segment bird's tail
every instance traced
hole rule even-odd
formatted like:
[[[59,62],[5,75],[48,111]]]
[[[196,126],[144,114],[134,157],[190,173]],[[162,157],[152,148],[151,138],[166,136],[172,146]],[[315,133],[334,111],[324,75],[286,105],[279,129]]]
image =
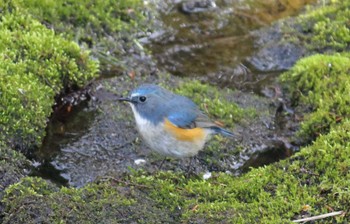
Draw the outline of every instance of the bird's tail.
[[[232,137],[236,136],[231,132],[220,127],[216,126],[212,127],[211,126],[211,130],[213,130],[215,134],[220,134],[231,137]]]

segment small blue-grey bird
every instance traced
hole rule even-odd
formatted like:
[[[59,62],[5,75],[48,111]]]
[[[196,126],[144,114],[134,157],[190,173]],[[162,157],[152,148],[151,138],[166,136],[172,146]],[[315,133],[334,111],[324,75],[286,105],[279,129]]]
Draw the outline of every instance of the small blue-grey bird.
[[[127,98],[119,98],[118,101],[127,101],[131,106],[139,133],[150,148],[163,155],[177,158],[190,157],[196,155],[204,146],[209,137],[214,134],[222,134],[228,136],[234,136],[234,134],[220,127],[209,120],[208,116],[201,112],[194,102],[186,97],[178,95],[156,85],[150,84],[144,84],[133,90]]]

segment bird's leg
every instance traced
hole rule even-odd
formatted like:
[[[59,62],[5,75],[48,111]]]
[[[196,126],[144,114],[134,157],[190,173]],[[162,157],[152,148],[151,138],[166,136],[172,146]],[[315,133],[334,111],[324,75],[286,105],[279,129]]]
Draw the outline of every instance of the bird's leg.
[[[161,169],[164,163],[167,159],[167,157],[165,157],[162,161],[158,167],[158,170],[162,170]]]
[[[189,163],[187,167],[187,172],[186,172],[188,176],[191,172],[192,162],[196,157],[197,156],[192,156],[194,157],[190,157],[190,159]]]

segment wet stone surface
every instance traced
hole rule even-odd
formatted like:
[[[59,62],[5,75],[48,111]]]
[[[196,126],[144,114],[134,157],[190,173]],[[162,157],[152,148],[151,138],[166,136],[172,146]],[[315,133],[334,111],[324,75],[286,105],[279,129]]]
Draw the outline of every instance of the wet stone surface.
[[[211,0],[196,0],[194,1],[190,1],[182,2],[181,5],[181,11],[185,13],[197,13],[206,11],[211,10],[216,8],[216,4],[215,1]]]
[[[277,23],[271,27],[265,28],[260,29],[252,32],[251,34],[256,37],[255,44],[259,50],[255,54],[250,57],[248,57],[246,61],[257,70],[263,72],[281,71],[286,70],[292,66],[300,58],[306,55],[306,49],[301,46],[294,44],[289,42],[283,41],[283,36],[281,28],[282,23]]]

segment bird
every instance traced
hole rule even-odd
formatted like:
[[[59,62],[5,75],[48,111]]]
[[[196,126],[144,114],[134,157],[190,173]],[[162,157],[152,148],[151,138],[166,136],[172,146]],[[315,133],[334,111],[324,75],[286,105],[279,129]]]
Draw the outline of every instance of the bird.
[[[203,149],[206,143],[212,135],[219,134],[230,137],[234,137],[233,133],[224,129],[213,122],[209,118],[192,100],[184,96],[176,94],[155,84],[143,84],[131,91],[128,97],[117,98],[118,101],[124,101],[130,104],[136,123],[137,129],[142,138],[151,149],[167,157],[180,158],[194,157],[199,151]]]

